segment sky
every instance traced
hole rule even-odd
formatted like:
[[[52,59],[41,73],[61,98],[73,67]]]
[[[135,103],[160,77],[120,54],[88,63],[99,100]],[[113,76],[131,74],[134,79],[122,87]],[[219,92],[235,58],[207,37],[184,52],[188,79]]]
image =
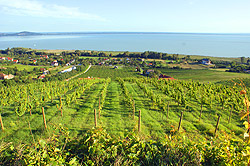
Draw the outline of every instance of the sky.
[[[125,1],[117,0],[33,0],[0,0],[0,32],[19,32],[23,31],[40,32],[179,32],[202,33],[250,33],[250,0],[127,0]]]

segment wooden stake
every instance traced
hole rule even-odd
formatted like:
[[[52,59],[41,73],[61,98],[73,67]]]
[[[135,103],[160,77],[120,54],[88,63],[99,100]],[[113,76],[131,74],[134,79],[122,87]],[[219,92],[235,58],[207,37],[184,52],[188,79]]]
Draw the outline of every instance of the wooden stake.
[[[138,132],[142,131],[141,130],[141,110],[139,110],[139,114],[138,127]]]
[[[46,120],[45,116],[44,107],[42,107],[43,120],[44,122],[45,129],[47,129]]]
[[[183,112],[182,110],[179,122],[178,131],[180,130],[182,120],[183,116]]]
[[[216,132],[217,132],[220,119],[221,114],[220,116],[219,114],[216,126],[214,135],[216,136]]]
[[[0,120],[2,131],[4,131],[3,121],[2,120],[1,113],[0,116]]]
[[[228,123],[230,123],[231,119],[232,112],[233,108],[233,105],[231,105],[231,108],[229,118]]]
[[[94,115],[95,127],[97,127],[97,122],[96,109],[94,109]]]

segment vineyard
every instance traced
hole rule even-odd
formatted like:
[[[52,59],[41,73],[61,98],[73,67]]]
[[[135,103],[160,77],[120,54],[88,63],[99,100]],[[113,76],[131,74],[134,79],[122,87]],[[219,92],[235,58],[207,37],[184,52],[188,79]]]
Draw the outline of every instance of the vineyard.
[[[175,135],[177,140],[179,134],[186,136],[201,143],[210,137],[218,136],[219,137],[229,134],[235,139],[242,140],[245,132],[243,122],[240,118],[239,112],[244,109],[244,97],[239,93],[243,88],[239,86],[229,87],[220,84],[202,83],[191,81],[183,81],[177,80],[173,81],[143,78],[127,77],[128,78],[104,79],[78,79],[67,81],[60,81],[42,82],[4,88],[0,89],[1,99],[1,123],[2,131],[0,134],[0,138],[4,143],[13,142],[14,146],[20,143],[33,144],[41,139],[45,139],[58,133],[58,126],[67,130],[67,137],[78,139],[84,139],[86,133],[91,133],[93,126],[97,129],[102,129],[94,132],[100,132],[104,129],[108,133],[113,137],[122,138],[126,138],[128,134],[133,133],[144,139],[160,140],[168,136]],[[111,139],[106,133],[102,133],[104,138],[99,139]],[[134,156],[130,160],[136,163],[139,159]],[[91,74],[92,67],[87,74]],[[201,162],[201,158],[196,160]],[[127,164],[124,160],[122,164]],[[102,74],[100,69],[100,78]]]

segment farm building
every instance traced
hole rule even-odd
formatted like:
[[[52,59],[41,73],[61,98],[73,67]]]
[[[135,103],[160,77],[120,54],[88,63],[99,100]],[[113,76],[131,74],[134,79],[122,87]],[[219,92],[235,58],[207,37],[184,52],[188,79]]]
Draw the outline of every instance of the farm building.
[[[9,61],[13,61],[13,58],[7,57],[8,62]]]
[[[0,75],[0,79],[10,79],[14,78],[14,75],[10,74],[8,75],[1,73]]]
[[[165,75],[160,74],[159,79],[164,79],[171,80],[175,80],[173,77]]]
[[[46,70],[45,68],[40,68],[40,72],[42,72]]]
[[[44,70],[43,73],[44,75],[49,74],[49,71],[48,70]]]
[[[73,70],[76,70],[76,67],[74,65],[73,67],[66,69],[58,73],[64,73],[69,72]]]
[[[202,59],[202,64],[207,65],[212,65],[211,61],[208,59]]]
[[[38,79],[44,79],[45,77],[45,75],[43,74],[39,76]]]
[[[54,60],[51,64],[51,66],[58,66],[58,64],[57,60]]]

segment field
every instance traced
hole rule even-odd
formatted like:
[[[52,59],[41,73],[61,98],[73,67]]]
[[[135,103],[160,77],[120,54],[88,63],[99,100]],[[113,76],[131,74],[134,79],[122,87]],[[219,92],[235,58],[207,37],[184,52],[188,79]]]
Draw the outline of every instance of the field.
[[[162,69],[161,67],[160,71],[165,74],[173,77],[177,79],[184,80],[191,80],[203,82],[215,82],[225,80],[235,79],[236,78],[241,79],[246,78],[250,78],[250,76],[249,74],[241,73],[237,73],[227,72],[210,69],[211,70],[203,69],[198,69],[194,70],[190,69]]]
[[[114,69],[114,66],[92,66],[87,73],[81,75],[77,78],[85,78],[89,77],[100,78],[108,78],[114,79],[118,77],[140,77],[140,74],[136,72],[135,71],[135,67],[130,67],[120,66],[119,65],[117,69]]]

